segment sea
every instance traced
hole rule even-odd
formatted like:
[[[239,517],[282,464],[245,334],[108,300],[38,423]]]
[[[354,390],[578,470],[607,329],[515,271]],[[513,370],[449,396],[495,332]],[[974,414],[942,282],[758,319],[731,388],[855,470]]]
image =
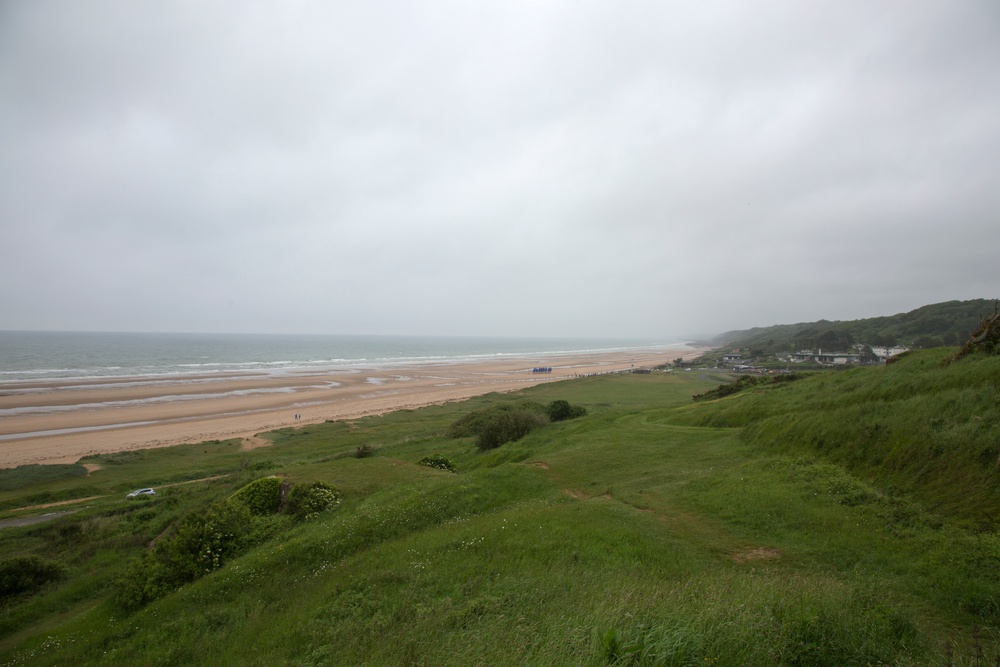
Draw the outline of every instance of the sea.
[[[431,362],[443,363],[523,357],[556,356],[587,352],[608,352],[643,349],[684,350],[687,344],[670,341],[572,338],[516,338],[258,334],[62,332],[0,331],[0,385],[19,382],[194,375],[242,372],[286,373],[359,368],[395,367]]]

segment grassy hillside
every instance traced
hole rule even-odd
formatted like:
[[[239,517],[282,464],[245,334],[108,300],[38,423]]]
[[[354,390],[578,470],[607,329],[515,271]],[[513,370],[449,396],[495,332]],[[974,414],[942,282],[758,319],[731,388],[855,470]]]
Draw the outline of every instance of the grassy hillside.
[[[881,368],[853,370],[838,374],[820,373],[791,384],[764,385],[714,402],[694,404],[672,413],[676,423],[718,427],[745,427],[740,439],[761,451],[822,457],[873,480],[891,491],[916,497],[929,508],[989,531],[995,529],[1000,513],[1000,356],[971,356],[952,364],[948,362],[956,350],[949,348],[906,354],[897,363]]]
[[[726,348],[737,347],[747,350],[753,357],[777,353],[820,348],[830,351],[845,351],[856,343],[876,346],[900,344],[909,347],[955,346],[964,342],[983,316],[994,313],[994,301],[985,299],[963,301],[952,301],[924,306],[909,312],[888,316],[848,321],[832,321],[822,320],[815,322],[780,325],[728,332],[717,337],[712,343]]]
[[[979,653],[992,660],[999,647],[1000,543],[985,517],[998,503],[989,485],[997,466],[982,452],[997,443],[996,393],[1000,370],[994,358],[971,357],[949,367],[933,352],[910,356],[896,365],[748,390],[720,400],[692,403],[691,397],[716,385],[697,373],[607,376],[547,384],[510,396],[492,395],[457,404],[279,431],[269,448],[241,452],[236,442],[218,442],[90,460],[104,467],[83,477],[76,468],[45,475],[29,468],[0,474],[0,520],[27,513],[14,509],[35,500],[100,496],[67,506],[76,512],[38,525],[0,529],[0,560],[34,555],[60,567],[62,574],[2,600],[0,651],[3,664],[427,665],[870,665],[974,664]],[[290,483],[327,482],[342,492],[341,505],[304,522],[282,513],[249,518],[245,549],[210,571],[132,612],[121,606],[121,582],[142,553],[153,553],[171,540],[183,515],[222,504],[249,481],[275,473]],[[481,452],[472,437],[447,438],[448,427],[475,409],[527,399],[544,405],[560,399],[587,408],[588,415],[539,427],[519,441]],[[433,453],[453,461],[457,474],[416,464]],[[125,501],[124,492],[147,484],[159,487],[156,498]]]

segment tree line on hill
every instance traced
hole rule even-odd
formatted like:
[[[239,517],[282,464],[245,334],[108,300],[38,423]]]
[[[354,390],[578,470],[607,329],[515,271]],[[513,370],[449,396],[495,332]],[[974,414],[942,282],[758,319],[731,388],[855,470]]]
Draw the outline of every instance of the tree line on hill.
[[[726,332],[709,342],[713,345],[729,348],[739,347],[744,351],[744,356],[758,356],[802,350],[848,351],[858,344],[875,347],[889,347],[899,345],[912,348],[927,348],[962,345],[978,326],[985,315],[994,311],[994,301],[986,299],[952,301],[929,305],[902,314],[849,321],[836,321],[820,320],[816,322],[769,326]]]

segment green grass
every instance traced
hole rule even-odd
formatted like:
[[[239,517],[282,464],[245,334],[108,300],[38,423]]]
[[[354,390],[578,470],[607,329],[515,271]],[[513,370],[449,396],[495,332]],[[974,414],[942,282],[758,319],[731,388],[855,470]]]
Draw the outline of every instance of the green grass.
[[[10,469],[0,469],[0,492],[20,490],[29,487],[41,485],[54,480],[77,477],[86,475],[87,471],[82,465],[75,464],[63,465],[49,465],[29,464]]]
[[[789,386],[783,385],[752,389],[722,399],[676,409],[667,418],[673,423],[707,426],[745,427],[743,440],[761,450],[786,454],[819,456],[870,477],[897,494],[912,495],[930,508],[983,529],[992,529],[1000,515],[1000,400],[1000,357],[971,356],[956,363],[947,363],[955,349],[950,348],[908,355],[895,364],[881,368],[815,374]]]
[[[985,407],[997,380],[995,360],[982,358],[946,367],[933,351],[882,369],[815,376],[787,385],[753,388],[719,400],[692,403],[691,397],[716,385],[693,374],[604,376],[547,384],[512,395],[492,395],[449,405],[274,432],[272,447],[244,452],[229,442],[147,451],[82,477],[49,479],[0,496],[9,509],[43,494],[71,496],[83,488],[115,490],[71,515],[37,526],[3,529],[0,558],[40,554],[65,566],[66,578],[4,606],[0,622],[2,664],[425,665],[918,665],[973,664],[977,652],[996,657],[1000,619],[1000,540],[975,509],[946,487],[965,479],[983,506],[996,501],[987,488],[990,467],[973,455],[996,419]],[[307,522],[277,521],[261,546],[132,614],[114,605],[115,581],[130,561],[186,514],[227,498],[248,482],[273,473],[295,483],[324,481],[342,492],[342,505]],[[527,400],[545,404],[561,399],[588,409],[586,417],[547,425],[494,450],[479,453],[473,437],[447,438],[448,426],[478,409]],[[869,464],[879,450],[884,461],[927,458],[921,429],[937,430],[942,453],[911,464],[925,471],[926,493],[911,493],[903,482],[911,469]],[[196,479],[217,474],[224,478],[163,489],[156,498],[125,502],[124,491],[160,480]],[[457,474],[417,464],[432,453],[453,461]],[[809,438],[819,429],[838,434],[837,447],[816,447]],[[367,444],[375,455],[356,459],[352,453]]]

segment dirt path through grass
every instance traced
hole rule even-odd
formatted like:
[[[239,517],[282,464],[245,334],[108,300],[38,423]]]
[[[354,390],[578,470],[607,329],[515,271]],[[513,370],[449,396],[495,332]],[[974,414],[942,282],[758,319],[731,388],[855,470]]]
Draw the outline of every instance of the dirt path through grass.
[[[97,499],[109,497],[109,495],[99,495],[50,503],[13,508],[9,511],[18,512],[36,510],[81,503]],[[167,488],[225,478],[229,476],[228,474],[223,474],[175,483],[159,485],[159,488]],[[28,523],[35,523],[56,518],[69,512],[62,512],[49,515],[43,515],[44,518],[38,517],[26,517],[15,521],[29,520]],[[24,523],[9,523],[6,521],[0,521],[0,528],[21,525],[29,525]]]

